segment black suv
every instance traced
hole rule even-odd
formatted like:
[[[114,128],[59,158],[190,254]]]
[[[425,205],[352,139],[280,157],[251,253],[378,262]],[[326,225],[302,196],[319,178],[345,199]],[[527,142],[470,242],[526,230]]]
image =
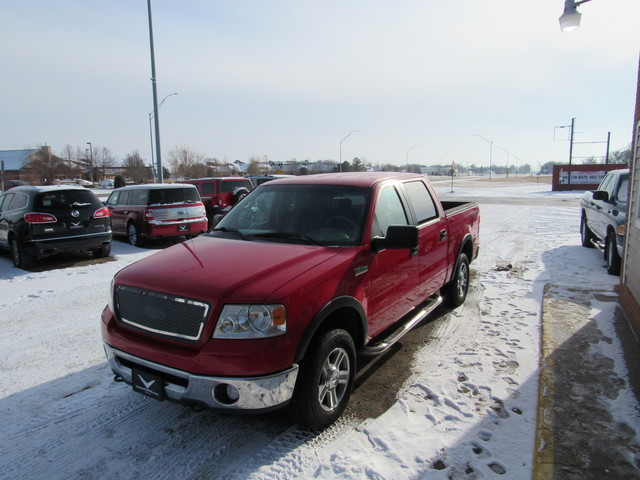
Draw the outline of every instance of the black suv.
[[[97,257],[109,256],[111,249],[111,239],[110,212],[92,192],[82,187],[60,186],[23,186],[14,188],[0,196],[0,248],[9,249],[15,266],[21,268],[31,266],[34,259],[62,252],[85,250],[91,251]]]

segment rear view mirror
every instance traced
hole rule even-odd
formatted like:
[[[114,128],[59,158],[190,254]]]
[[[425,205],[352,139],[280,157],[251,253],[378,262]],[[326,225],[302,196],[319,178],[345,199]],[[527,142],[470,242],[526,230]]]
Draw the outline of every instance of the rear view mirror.
[[[393,225],[388,227],[387,232],[385,237],[375,237],[372,241],[372,249],[377,251],[385,249],[413,249],[418,247],[418,229],[416,226],[398,225]]]

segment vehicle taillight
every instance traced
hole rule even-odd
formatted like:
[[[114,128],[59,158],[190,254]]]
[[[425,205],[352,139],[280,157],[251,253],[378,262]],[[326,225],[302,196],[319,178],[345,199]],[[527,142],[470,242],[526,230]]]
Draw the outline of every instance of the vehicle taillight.
[[[53,223],[57,222],[57,218],[54,215],[42,213],[28,213],[24,215],[25,221],[30,224],[34,224]]]
[[[109,217],[110,215],[110,210],[106,207],[104,207],[94,212],[93,218],[100,218]]]
[[[144,215],[145,220],[153,220],[154,218],[154,210],[150,209],[146,209],[148,210],[145,210]]]

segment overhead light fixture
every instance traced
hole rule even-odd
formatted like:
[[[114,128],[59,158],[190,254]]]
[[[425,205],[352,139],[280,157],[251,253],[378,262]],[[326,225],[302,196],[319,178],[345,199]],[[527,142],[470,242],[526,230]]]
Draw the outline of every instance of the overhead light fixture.
[[[585,3],[591,0],[583,0],[579,1],[571,0],[565,0],[564,9],[563,13],[559,19],[560,27],[562,31],[567,32],[575,30],[580,27],[581,13],[577,12],[577,7],[584,3]]]

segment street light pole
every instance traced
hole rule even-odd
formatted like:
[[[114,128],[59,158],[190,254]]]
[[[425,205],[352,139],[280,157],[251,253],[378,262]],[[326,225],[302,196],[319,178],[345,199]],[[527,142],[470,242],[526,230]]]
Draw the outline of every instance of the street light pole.
[[[85,142],[89,145],[90,159],[90,163],[88,167],[90,176],[89,180],[93,181],[93,173],[91,169],[93,168],[93,160],[92,143],[90,142]]]
[[[491,181],[492,175],[492,158],[493,140],[490,140],[480,135],[475,134],[474,136],[476,136],[480,138],[489,144],[490,148],[489,167],[489,178]]]
[[[153,142],[152,123],[152,119],[154,116],[154,111],[153,111],[149,113],[150,138],[151,148],[151,159],[152,165],[154,162],[154,155]],[[166,100],[166,99],[179,93],[175,92],[164,97],[162,101],[159,104],[157,108],[160,109]]]
[[[153,38],[151,0],[147,0],[148,8],[148,16],[149,30],[150,46],[151,68],[151,75],[153,97],[156,139],[156,144],[157,172],[158,183],[163,183],[163,176],[161,158],[160,138],[159,123],[156,79],[155,62]]]
[[[406,167],[408,172],[409,162],[409,152],[410,152],[415,148],[419,146],[421,144],[416,144],[406,151]]]
[[[340,147],[339,156],[339,171],[342,172],[342,154],[341,147],[343,142],[347,140],[347,138],[353,134],[354,133],[359,132],[359,130],[354,130],[341,139],[339,143]]]

